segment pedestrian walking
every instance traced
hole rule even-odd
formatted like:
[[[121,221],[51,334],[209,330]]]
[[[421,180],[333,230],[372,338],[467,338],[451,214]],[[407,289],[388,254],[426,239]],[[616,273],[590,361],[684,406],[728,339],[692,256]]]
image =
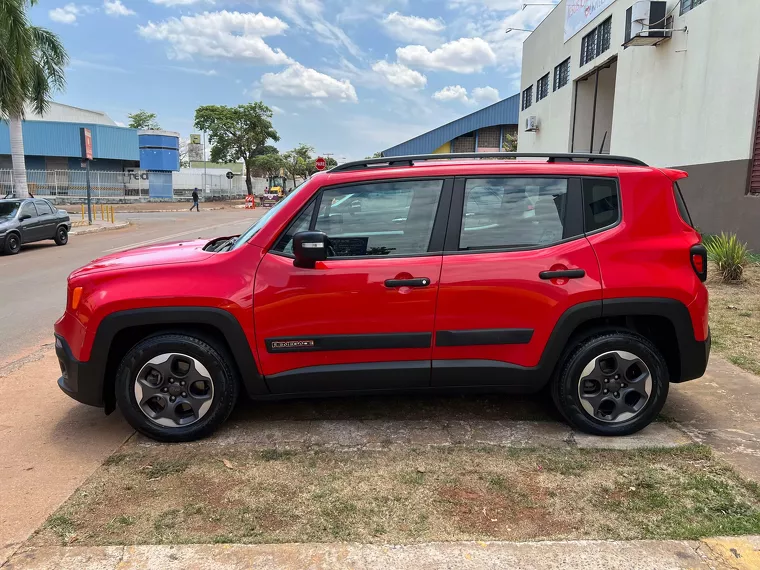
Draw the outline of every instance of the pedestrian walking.
[[[193,205],[192,207],[191,205],[190,211],[192,211],[194,207],[199,213],[199,199],[198,190],[196,187],[192,193]]]

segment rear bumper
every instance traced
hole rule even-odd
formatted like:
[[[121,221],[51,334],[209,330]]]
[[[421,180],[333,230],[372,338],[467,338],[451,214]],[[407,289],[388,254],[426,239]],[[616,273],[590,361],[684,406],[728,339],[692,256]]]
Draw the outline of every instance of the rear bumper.
[[[681,371],[680,378],[670,380],[673,382],[682,382],[699,378],[704,375],[709,359],[711,348],[711,335],[709,329],[705,341],[700,341],[694,340],[688,343],[689,347],[681,347]]]
[[[73,355],[67,341],[61,336],[55,334],[55,348],[62,374],[58,380],[58,384],[62,391],[70,397],[84,404],[100,407],[104,407],[102,379],[98,378],[94,368],[90,363],[78,361]]]

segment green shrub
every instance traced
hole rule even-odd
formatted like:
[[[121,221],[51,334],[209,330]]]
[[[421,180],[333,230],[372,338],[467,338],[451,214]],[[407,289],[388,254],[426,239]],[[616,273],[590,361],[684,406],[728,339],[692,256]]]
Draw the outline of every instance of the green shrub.
[[[720,275],[724,282],[733,282],[741,280],[744,268],[748,262],[748,252],[746,244],[740,242],[735,234],[729,234],[721,233],[720,235],[710,236],[704,240],[704,244],[707,249],[708,254],[708,258],[716,263]]]

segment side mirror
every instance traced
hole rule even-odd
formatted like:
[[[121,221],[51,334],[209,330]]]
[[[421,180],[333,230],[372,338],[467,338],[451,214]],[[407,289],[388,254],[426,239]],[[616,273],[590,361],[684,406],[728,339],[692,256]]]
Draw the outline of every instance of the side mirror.
[[[317,261],[323,261],[327,259],[327,251],[328,237],[324,232],[316,231],[305,231],[295,234],[293,240],[293,253],[295,257],[294,266],[302,268],[314,268]]]
[[[24,221],[28,219],[31,219],[31,215],[29,214],[21,214],[19,217],[19,221]]]

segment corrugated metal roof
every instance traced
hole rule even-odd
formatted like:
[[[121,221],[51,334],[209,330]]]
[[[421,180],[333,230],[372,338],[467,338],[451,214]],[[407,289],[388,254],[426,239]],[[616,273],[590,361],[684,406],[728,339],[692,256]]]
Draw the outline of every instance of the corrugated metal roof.
[[[37,115],[29,104],[25,106],[26,116],[26,120],[33,121],[74,122],[83,122],[113,126],[117,126],[115,122],[106,114],[100,111],[90,110],[54,102],[51,102],[45,115]]]
[[[519,117],[519,93],[475,112],[392,147],[382,152],[383,156],[399,156],[404,155],[427,154],[431,153],[445,143],[450,141],[457,137],[481,128],[500,125],[517,125]]]
[[[23,131],[25,155],[30,156],[81,157],[80,127],[91,128],[93,139],[93,156],[96,158],[138,161],[140,157],[137,130],[133,129],[87,123],[72,123],[41,121],[23,121]],[[10,154],[10,144],[9,127],[7,121],[0,121],[0,155]]]

